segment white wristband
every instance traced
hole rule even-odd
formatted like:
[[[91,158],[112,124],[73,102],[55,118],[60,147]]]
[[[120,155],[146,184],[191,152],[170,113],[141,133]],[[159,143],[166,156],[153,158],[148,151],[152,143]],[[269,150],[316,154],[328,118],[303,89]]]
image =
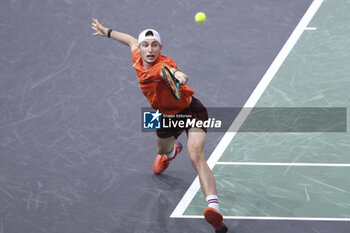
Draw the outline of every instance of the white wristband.
[[[182,79],[177,79],[180,85],[183,83]]]

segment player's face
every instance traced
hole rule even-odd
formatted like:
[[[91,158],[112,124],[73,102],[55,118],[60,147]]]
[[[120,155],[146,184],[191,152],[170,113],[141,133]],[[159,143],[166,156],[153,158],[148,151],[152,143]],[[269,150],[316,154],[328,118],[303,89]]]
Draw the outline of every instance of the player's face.
[[[157,59],[161,51],[162,45],[160,45],[158,41],[152,39],[148,40],[142,41],[138,48],[140,54],[141,54],[143,62],[145,62],[149,64],[150,65],[154,63]]]

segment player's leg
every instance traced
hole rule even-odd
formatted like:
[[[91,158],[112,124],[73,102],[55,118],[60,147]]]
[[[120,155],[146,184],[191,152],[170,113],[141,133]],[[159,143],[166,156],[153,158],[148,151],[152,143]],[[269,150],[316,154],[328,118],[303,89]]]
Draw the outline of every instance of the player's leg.
[[[211,170],[207,164],[204,153],[204,146],[206,138],[206,133],[202,129],[194,128],[190,128],[188,131],[188,140],[187,142],[188,152],[192,165],[198,174],[202,190],[205,196],[213,195],[217,195],[215,180]]]
[[[204,214],[206,221],[210,223],[214,228],[216,232],[220,233],[224,233],[228,231],[227,227],[223,224],[223,218],[219,211],[219,206],[216,187],[216,183],[213,174],[206,161],[204,151],[204,146],[206,138],[206,134],[203,129],[193,128],[188,129],[188,139],[187,144],[188,148],[188,152],[192,165],[197,172],[199,176],[200,183],[202,191],[204,194],[208,203],[208,207],[204,209]]]
[[[166,137],[167,138],[162,138],[157,135],[157,146],[158,154],[167,154],[173,151],[173,145],[175,141],[176,140],[174,136]]]
[[[202,190],[206,197],[212,195],[216,195],[216,186],[214,177],[210,169],[207,164],[204,154],[204,146],[206,138],[206,128],[189,128],[187,130],[188,142],[187,140],[188,151],[191,161],[192,165],[199,175],[200,182]],[[197,120],[204,121],[208,120],[208,114],[207,110],[203,104],[196,98],[192,95],[192,100],[189,106],[189,110],[187,114],[191,114],[193,119]]]
[[[167,134],[163,134],[157,131],[157,144],[158,154],[155,159],[153,166],[153,170],[155,174],[159,174],[163,172],[168,166],[170,161],[174,159],[177,155],[177,154],[181,152],[182,148],[182,144],[181,143],[176,141],[176,139],[179,135],[182,132],[177,132],[172,134],[175,136],[169,136],[172,133],[168,132],[167,135],[169,137],[162,137]]]

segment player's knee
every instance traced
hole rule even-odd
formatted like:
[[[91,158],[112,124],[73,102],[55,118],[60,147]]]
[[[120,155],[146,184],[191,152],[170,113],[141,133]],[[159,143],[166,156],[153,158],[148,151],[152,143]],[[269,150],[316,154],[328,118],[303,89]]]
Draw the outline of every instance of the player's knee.
[[[193,152],[189,152],[189,155],[192,165],[195,167],[199,166],[203,161],[204,157],[204,153],[200,151],[191,151]]]

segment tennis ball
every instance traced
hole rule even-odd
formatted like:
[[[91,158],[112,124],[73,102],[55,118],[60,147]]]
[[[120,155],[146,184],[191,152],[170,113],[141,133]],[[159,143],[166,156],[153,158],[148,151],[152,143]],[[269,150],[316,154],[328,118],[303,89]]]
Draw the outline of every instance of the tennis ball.
[[[205,13],[201,12],[198,12],[195,16],[195,21],[199,23],[201,23],[205,22],[206,18],[206,17]]]

